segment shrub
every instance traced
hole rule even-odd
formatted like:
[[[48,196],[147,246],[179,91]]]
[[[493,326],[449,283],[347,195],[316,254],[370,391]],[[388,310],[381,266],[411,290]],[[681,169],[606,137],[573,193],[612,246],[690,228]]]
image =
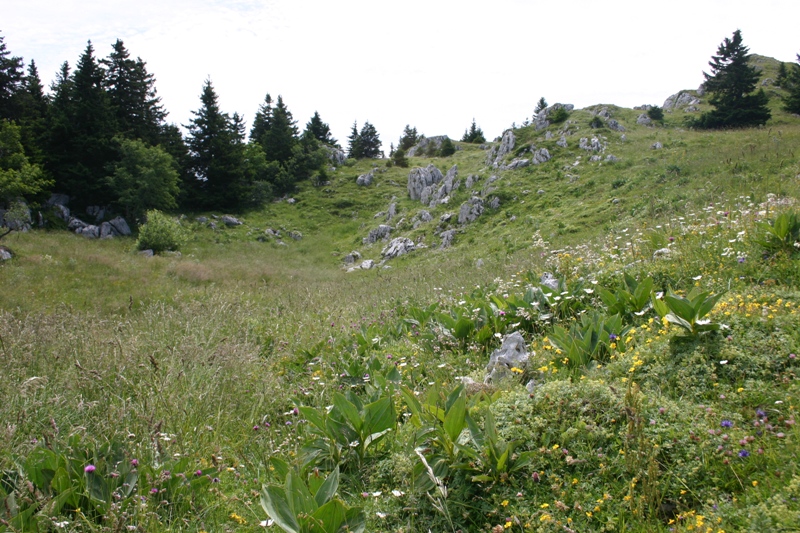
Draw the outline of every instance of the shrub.
[[[590,122],[590,127],[593,128],[598,129],[596,128],[601,128],[605,125],[604,124],[601,118],[597,116],[595,116]]]
[[[557,124],[565,121],[569,117],[569,113],[564,107],[559,107],[548,114],[547,119],[553,124]]]
[[[440,157],[448,157],[454,154],[456,150],[455,146],[449,138],[445,138],[442,143],[440,150]]]
[[[406,156],[406,152],[402,148],[398,148],[394,153],[392,157],[392,160],[397,167],[406,168],[410,165]]]
[[[662,122],[664,117],[662,108],[658,106],[652,106],[647,112],[647,116],[652,120]]]
[[[185,238],[183,231],[178,222],[172,218],[165,215],[157,210],[149,210],[146,215],[146,223],[139,227],[139,236],[137,242],[137,246],[138,250],[152,249],[154,253],[159,253],[165,251],[177,251],[184,242]]]

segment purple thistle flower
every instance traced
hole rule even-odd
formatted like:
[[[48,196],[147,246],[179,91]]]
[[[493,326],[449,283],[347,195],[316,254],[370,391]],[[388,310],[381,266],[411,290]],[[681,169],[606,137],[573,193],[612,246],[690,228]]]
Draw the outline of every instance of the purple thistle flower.
[[[745,262],[746,258],[744,257],[739,257],[737,261],[739,262],[737,263],[741,263],[740,264]]]
[[[150,491],[151,494],[156,494],[160,491],[158,489],[154,487],[155,488],[151,488]]]
[[[738,455],[740,458],[744,458],[749,457],[750,453],[747,450],[743,449],[739,451]]]
[[[130,463],[132,467],[138,467],[139,463],[138,459],[132,459]]]
[[[96,467],[94,465],[90,464],[84,468],[85,473],[93,473],[96,469]]]
[[[215,478],[212,478],[211,482],[214,483],[219,483],[220,481],[221,480],[217,477],[213,477]]]
[[[254,425],[253,427],[253,431],[258,431],[260,429],[258,425]]]
[[[617,340],[618,338],[618,336],[616,334],[612,333],[610,334],[609,335],[609,340],[612,341],[612,342]]]
[[[290,421],[286,421],[285,425],[287,426],[291,426],[292,424],[292,422]]]
[[[729,428],[734,426],[733,425],[732,421],[726,419],[721,421],[721,427]]]
[[[202,475],[202,471],[198,469],[195,473],[195,476],[200,476]]]
[[[763,418],[766,416],[766,412],[765,411],[761,409],[757,409],[756,413],[759,418]]]

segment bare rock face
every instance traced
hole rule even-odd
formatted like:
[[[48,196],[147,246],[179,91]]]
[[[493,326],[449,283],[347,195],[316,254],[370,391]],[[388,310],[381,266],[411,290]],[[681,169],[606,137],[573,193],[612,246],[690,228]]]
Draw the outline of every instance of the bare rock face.
[[[563,148],[567,148],[567,142],[566,137],[565,135],[561,135],[560,139],[556,142],[557,145]]]
[[[376,228],[370,231],[367,237],[362,240],[363,244],[372,244],[380,240],[384,240],[388,239],[390,232],[391,234],[392,228],[387,225],[381,224]]]
[[[539,112],[536,117],[534,124],[537,131],[547,128],[550,124],[549,116],[556,111],[563,108],[568,112],[574,110],[574,105],[570,104],[566,104],[556,103]]]
[[[552,158],[549,152],[546,148],[542,148],[535,151],[533,155],[532,164],[536,165],[547,162]]]
[[[387,260],[395,258],[410,252],[416,249],[414,242],[405,237],[398,237],[394,239],[382,250],[381,255]]]
[[[473,222],[475,220],[484,212],[483,200],[480,198],[474,197],[460,206],[458,218],[458,223],[462,225]]]
[[[12,259],[13,255],[10,249],[4,246],[0,246],[0,261],[4,261]]]
[[[516,138],[512,130],[506,130],[502,136],[500,145],[492,148],[487,156],[487,160],[486,161],[487,165],[495,166],[499,166],[506,155],[507,155],[513,151],[516,143]]]
[[[347,158],[345,153],[343,150],[327,145],[323,145],[328,153],[328,158],[331,163],[336,166],[340,166],[343,165]]]
[[[614,119],[609,119],[607,123],[608,128],[615,131],[624,132],[625,130],[624,126],[621,125],[618,121]]]
[[[440,249],[445,249],[451,246],[455,236],[457,230],[448,230],[440,233],[441,242]]]
[[[356,184],[360,186],[368,186],[372,184],[374,180],[374,169],[368,172],[368,173],[358,176],[356,180]]]
[[[529,353],[524,339],[519,332],[514,332],[504,337],[501,347],[493,352],[486,367],[486,372],[485,383],[491,383],[513,375],[512,369],[524,370],[527,365],[529,357]]]
[[[686,91],[681,91],[668,97],[662,106],[663,110],[669,112],[676,109],[682,109],[691,106],[696,106],[700,103],[700,99]]]
[[[604,151],[605,147],[595,136],[590,140],[587,138],[581,138],[579,142],[579,148],[588,151],[595,151],[600,152]]]
[[[442,181],[444,177],[439,169],[432,164],[424,168],[419,167],[412,169],[408,177],[407,189],[411,200],[422,200],[424,192],[425,199],[429,199],[433,190],[433,185],[437,184]],[[424,199],[423,203],[428,204]]]
[[[445,135],[438,136],[428,137],[423,138],[414,146],[410,148],[407,153],[407,157],[423,156],[427,154],[429,151],[434,150],[438,152],[441,149],[443,141],[449,137]]]
[[[457,164],[452,166],[447,172],[444,177],[439,188],[434,191],[431,191],[429,198],[429,202],[425,202],[423,199],[423,203],[429,203],[430,207],[434,207],[440,203],[444,203],[452,191],[457,189],[461,181],[456,181],[458,174]],[[424,191],[423,192],[423,197],[425,196]]]
[[[642,125],[648,126],[652,125],[652,121],[646,113],[642,113],[644,114],[640,114],[637,118],[637,124]]]

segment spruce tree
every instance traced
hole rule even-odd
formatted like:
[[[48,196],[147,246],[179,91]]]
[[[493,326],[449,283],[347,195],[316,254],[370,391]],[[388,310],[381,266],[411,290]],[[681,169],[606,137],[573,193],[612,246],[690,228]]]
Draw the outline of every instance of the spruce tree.
[[[187,127],[189,132],[187,143],[190,152],[189,167],[194,179],[190,182],[194,193],[190,195],[190,207],[223,208],[232,208],[237,206],[246,195],[243,125],[237,115],[233,119],[221,111],[216,93],[210,79],[206,79],[201,96],[201,108],[193,112],[195,116]]]
[[[536,116],[548,107],[548,103],[546,101],[544,97],[541,97],[537,103],[537,104],[534,110],[534,115]]]
[[[263,145],[266,141],[265,136],[271,127],[272,115],[272,100],[271,95],[267,92],[264,103],[260,105],[254,119],[253,125],[250,132],[250,140]]]
[[[442,157],[448,157],[454,154],[456,150],[455,146],[449,137],[445,137],[442,143],[441,147],[438,154]]]
[[[757,92],[755,90],[759,76],[757,70],[748,64],[749,50],[742,42],[741,30],[736,30],[731,39],[725,38],[710,62],[711,74],[704,73],[706,90],[710,95],[709,102],[716,108],[700,116],[695,125],[702,128],[722,128],[755,126],[764,124],[772,116],[767,106],[768,98],[762,89]]]
[[[777,75],[775,80],[775,84],[780,87],[784,87],[787,81],[788,77],[788,71],[784,62],[780,62],[778,69]]]
[[[306,125],[305,131],[315,139],[330,146],[338,146],[338,141],[332,137],[329,125],[321,120],[319,113],[315,111],[314,115]]]
[[[0,35],[0,119],[18,120],[18,109],[15,102],[17,93],[21,90],[23,79],[23,58],[11,56],[4,42],[4,37]]]
[[[18,97],[20,111],[19,122],[21,129],[21,138],[26,154],[32,163],[42,166],[44,162],[44,152],[46,145],[47,125],[46,120],[49,109],[49,101],[44,92],[35,62],[31,60]]]
[[[350,158],[359,159],[363,157],[363,149],[359,132],[357,127],[357,123],[355,120],[352,127],[350,136],[348,138],[348,157]]]
[[[466,142],[479,144],[485,142],[485,137],[482,129],[478,127],[474,118],[473,119],[470,128],[466,130],[460,142]]]
[[[401,149],[407,152],[410,148],[417,144],[420,138],[416,128],[412,128],[407,124],[404,129],[398,145],[398,149]]]
[[[261,138],[260,140],[266,156],[267,161],[276,161],[282,164],[286,164],[293,155],[293,150],[298,142],[298,131],[292,115],[284,103],[281,96],[278,97],[275,107],[272,111],[269,128]]]
[[[156,93],[154,76],[146,71],[146,63],[139,58],[133,60],[121,40],[117,39],[109,56],[100,62],[107,68],[104,83],[117,124],[118,133],[128,138],[141,139],[152,145],[159,144],[161,130],[166,114]]]
[[[791,113],[800,114],[800,53],[797,56],[797,63],[791,65],[786,75],[785,88],[788,93],[786,97],[784,97],[784,109]]]
[[[380,158],[383,154],[381,150],[381,142],[377,131],[373,125],[367,121],[366,121],[359,133],[359,141],[361,148],[361,157],[366,158]]]

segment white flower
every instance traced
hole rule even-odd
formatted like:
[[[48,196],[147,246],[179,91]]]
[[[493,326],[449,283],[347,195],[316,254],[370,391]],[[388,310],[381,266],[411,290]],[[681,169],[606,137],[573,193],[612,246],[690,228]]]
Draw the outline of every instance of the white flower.
[[[392,490],[392,495],[399,498],[400,497],[402,497],[405,493],[401,491],[397,490]]]
[[[274,523],[275,522],[271,519],[266,519],[268,520],[261,521],[259,524],[260,526],[265,528],[267,527],[271,527]]]
[[[728,360],[721,360],[720,363],[720,365],[724,365],[728,363]]]
[[[697,281],[701,279],[702,279],[702,275],[698,275],[698,276],[691,278],[696,281]]]
[[[376,514],[379,518],[384,519],[388,516],[388,514],[380,512],[376,512]]]

